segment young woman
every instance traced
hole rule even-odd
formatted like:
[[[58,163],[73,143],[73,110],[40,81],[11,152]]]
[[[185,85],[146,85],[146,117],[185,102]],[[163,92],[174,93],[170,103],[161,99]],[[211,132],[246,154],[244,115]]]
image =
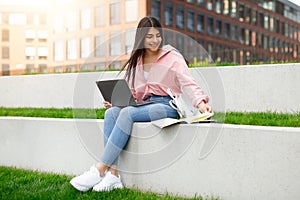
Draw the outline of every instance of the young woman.
[[[104,120],[104,150],[99,162],[96,166],[92,166],[90,170],[79,176],[73,178],[70,182],[75,188],[81,191],[86,191],[92,188],[96,191],[110,190],[116,188],[124,188],[120,176],[117,169],[118,159],[120,153],[130,137],[132,126],[134,122],[147,122],[167,117],[173,118],[178,117],[178,112],[169,105],[170,98],[166,90],[170,88],[176,97],[183,92],[191,98],[193,105],[202,112],[212,112],[212,108],[206,104],[209,98],[195,82],[190,73],[184,58],[176,49],[169,45],[163,46],[163,33],[162,27],[159,21],[152,17],[144,17],[139,23],[136,31],[134,47],[130,58],[124,66],[123,71],[126,67],[126,78],[136,100],[154,100],[154,103],[137,107],[129,106],[124,108],[111,106],[110,102],[103,102],[106,109]]]

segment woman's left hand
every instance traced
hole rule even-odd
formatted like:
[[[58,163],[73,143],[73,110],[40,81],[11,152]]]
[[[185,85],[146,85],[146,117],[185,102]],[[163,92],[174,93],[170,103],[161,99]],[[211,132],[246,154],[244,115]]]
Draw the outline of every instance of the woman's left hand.
[[[212,111],[212,107],[208,105],[203,101],[201,101],[198,105],[198,109],[203,113],[209,112],[210,114]]]

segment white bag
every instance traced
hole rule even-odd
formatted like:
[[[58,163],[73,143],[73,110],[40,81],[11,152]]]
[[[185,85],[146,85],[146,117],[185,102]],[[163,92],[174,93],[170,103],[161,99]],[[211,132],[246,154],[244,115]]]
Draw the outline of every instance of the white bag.
[[[169,101],[170,106],[176,110],[177,110],[178,114],[179,114],[180,118],[187,118],[195,116],[197,116],[199,113],[198,109],[195,108],[192,104],[191,100],[186,96],[183,93],[177,97],[173,95],[172,91],[169,87],[167,90],[168,95],[173,99]]]

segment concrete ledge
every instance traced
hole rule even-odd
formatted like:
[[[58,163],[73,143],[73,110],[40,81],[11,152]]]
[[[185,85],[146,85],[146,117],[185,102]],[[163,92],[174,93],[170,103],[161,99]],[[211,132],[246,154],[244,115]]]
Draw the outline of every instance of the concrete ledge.
[[[291,113],[300,111],[300,95],[297,95],[300,90],[300,63],[294,64],[287,64],[248,66],[220,67],[214,67],[192,68],[190,70],[196,81],[211,98],[210,104],[212,105],[215,111],[223,112],[228,111],[253,112],[263,112],[267,111]],[[119,72],[92,72],[90,73],[52,74],[42,75],[18,76],[0,77],[0,107],[50,107],[63,108],[67,107],[76,108],[98,108],[103,106],[101,96],[94,81],[105,78],[116,78]],[[118,78],[124,77],[121,74]]]
[[[300,128],[269,127],[215,124],[178,125],[162,130],[155,127],[148,123],[135,123],[131,139],[120,158],[120,167],[124,182],[127,187],[136,187],[142,190],[150,190],[161,193],[168,192],[174,194],[190,196],[197,194],[218,196],[222,199],[300,199],[300,193],[298,189],[300,183]],[[0,165],[9,166],[70,174],[80,174],[96,162],[103,149],[102,134],[103,120],[55,119],[28,118],[16,117],[0,117]]]

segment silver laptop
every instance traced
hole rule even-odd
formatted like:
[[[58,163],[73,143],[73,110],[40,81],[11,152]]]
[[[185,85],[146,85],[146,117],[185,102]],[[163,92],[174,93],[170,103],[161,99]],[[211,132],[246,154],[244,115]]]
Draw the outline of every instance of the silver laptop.
[[[109,102],[114,106],[119,106],[123,107],[128,106],[139,106],[149,104],[155,102],[153,101],[145,101],[139,102],[135,101],[135,100],[128,85],[128,84],[125,79],[113,79],[109,80],[104,80],[96,81],[96,83],[104,99],[104,100]]]

